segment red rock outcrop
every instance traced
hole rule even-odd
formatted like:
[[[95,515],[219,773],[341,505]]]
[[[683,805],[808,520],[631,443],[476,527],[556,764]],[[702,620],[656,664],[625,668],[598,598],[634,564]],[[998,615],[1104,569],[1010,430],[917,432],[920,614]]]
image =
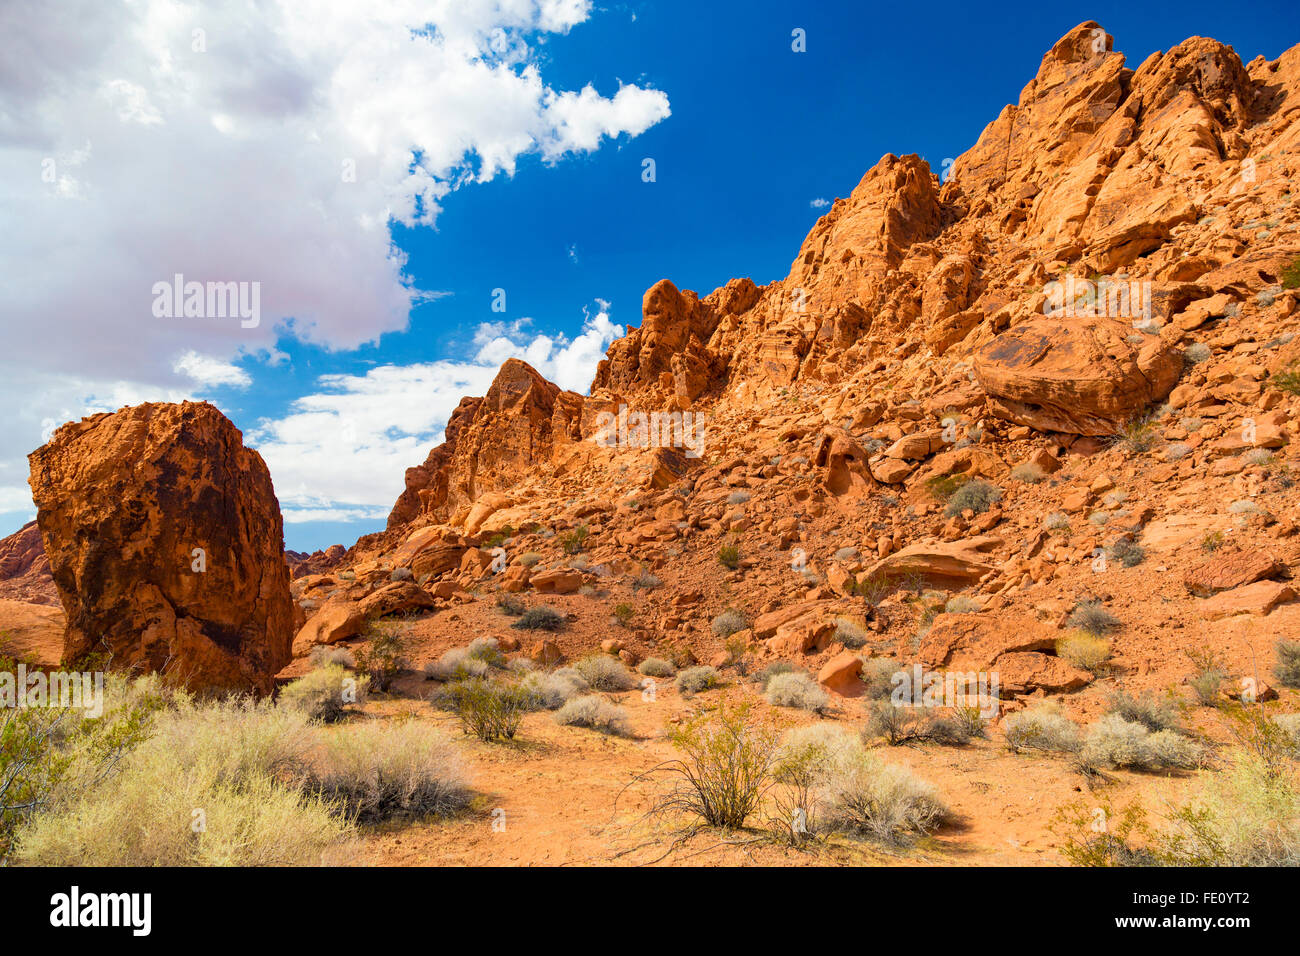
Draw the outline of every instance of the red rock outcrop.
[[[519,359],[509,359],[504,363],[484,398],[464,398],[451,416],[445,430],[445,441],[431,451],[424,464],[406,470],[406,487],[389,515],[388,530],[403,528],[418,520],[426,523],[451,520],[458,511],[465,511],[485,492],[510,488],[532,468],[547,462],[560,446],[580,439],[582,397],[560,389]]]
[[[286,559],[290,568],[291,578],[296,579],[307,575],[324,573],[337,566],[346,553],[346,548],[340,544],[335,544],[326,549],[313,552],[309,554],[285,550]]]
[[[1046,318],[1028,321],[998,336],[975,355],[974,372],[991,399],[994,413],[1009,420],[1038,429],[1092,436],[1116,435],[1134,415],[1171,392],[1183,368],[1182,353],[1156,336],[1140,336],[1137,343],[1131,342],[1132,328],[1112,319],[1099,318],[1059,320]]]
[[[190,688],[270,692],[276,672],[290,662],[293,621],[281,518],[269,473],[260,455],[242,445],[242,434],[211,404],[187,402],[180,404],[150,403],[97,415],[61,427],[47,444],[30,454],[30,482],[38,509],[37,522],[67,620],[62,658],[69,664],[89,654],[103,653],[113,668],[158,672]]]
[[[58,605],[59,601],[48,559],[45,554],[36,522],[32,520],[17,532],[0,540],[0,598],[21,601],[34,604]]]

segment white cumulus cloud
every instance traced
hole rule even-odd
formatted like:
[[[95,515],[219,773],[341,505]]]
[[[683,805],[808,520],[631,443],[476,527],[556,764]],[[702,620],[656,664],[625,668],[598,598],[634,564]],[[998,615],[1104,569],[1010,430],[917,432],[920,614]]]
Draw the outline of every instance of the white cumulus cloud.
[[[556,50],[546,42],[592,16],[591,0],[267,0],[257,3],[72,0],[5,0],[0,10],[0,203],[12,228],[0,230],[0,283],[7,336],[0,368],[0,402],[13,411],[0,424],[0,488],[18,489],[46,421],[78,417],[109,393],[159,398],[205,388],[248,385],[248,374],[229,363],[239,355],[279,356],[277,338],[285,333],[332,350],[349,350],[406,327],[411,306],[432,293],[414,288],[389,224],[430,225],[455,189],[514,173],[521,156],[536,155],[551,163],[596,149],[610,138],[637,134],[670,115],[665,93],[602,76],[578,89],[557,88],[545,75]],[[180,275],[187,281],[260,283],[260,325],[245,329],[238,318],[159,318],[152,315],[153,285]],[[572,387],[596,332],[586,330],[572,342],[534,343]],[[477,368],[464,387],[479,388]],[[352,394],[338,382],[329,393]],[[394,453],[409,464],[409,448]]]

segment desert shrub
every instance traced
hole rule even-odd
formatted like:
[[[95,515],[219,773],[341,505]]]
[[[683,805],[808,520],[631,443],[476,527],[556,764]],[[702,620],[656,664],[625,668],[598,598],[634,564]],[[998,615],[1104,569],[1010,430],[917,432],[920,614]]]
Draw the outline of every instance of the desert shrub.
[[[701,665],[682,670],[678,673],[675,685],[679,692],[688,696],[719,686],[721,682],[720,676],[714,667],[706,665]]]
[[[326,645],[315,645],[309,655],[309,663],[313,668],[331,665],[347,668],[355,668],[356,662],[352,652],[345,647]]]
[[[910,706],[899,706],[888,700],[876,700],[869,706],[867,722],[863,732],[865,738],[870,739],[881,737],[891,746],[927,739],[929,723],[928,716],[922,708]]]
[[[455,648],[447,650],[438,660],[425,665],[424,671],[427,678],[442,681],[456,681],[474,677],[485,677],[490,669],[488,663],[480,658],[471,656],[469,648]]]
[[[956,722],[960,727],[960,732],[965,734],[966,739],[987,738],[987,721],[977,704],[954,707],[947,719]]]
[[[1070,529],[1069,517],[1064,512],[1055,512],[1048,515],[1044,520],[1043,525],[1046,530],[1053,533],[1064,532],[1068,533]]]
[[[835,618],[836,628],[835,637],[845,648],[856,649],[863,647],[867,641],[867,632],[864,626],[856,620],[842,616]]]
[[[644,660],[638,665],[638,671],[645,676],[659,678],[670,678],[676,674],[676,669],[671,662],[660,658],[651,657]]]
[[[1117,628],[1121,625],[1120,620],[1104,608],[1099,600],[1081,600],[1075,607],[1067,620],[1068,625],[1095,636],[1099,636]]]
[[[613,612],[615,618],[621,626],[628,626],[634,617],[636,612],[635,608],[632,604],[625,602],[621,602],[614,607]]]
[[[1017,752],[1032,750],[1048,752],[1076,752],[1081,745],[1079,727],[1050,705],[1042,705],[1035,708],[1017,712],[1007,717],[1003,724],[1003,731],[1008,747]]]
[[[1111,516],[1107,513],[1102,511],[1094,511],[1087,517],[1089,522],[1100,527],[1105,525],[1109,521]]]
[[[953,517],[968,509],[977,514],[983,513],[1002,498],[1002,489],[978,478],[965,483],[948,498],[944,511],[945,517]]]
[[[1300,258],[1297,258],[1284,268],[1281,272],[1280,277],[1282,288],[1287,289],[1293,289],[1300,288]]]
[[[179,700],[156,716],[150,737],[151,745],[167,748],[169,758],[185,768],[206,764],[215,782],[237,786],[259,775],[264,775],[277,782],[293,785],[301,781],[307,756],[317,740],[317,730],[305,710],[242,697],[234,697],[200,704],[188,699]]]
[[[849,562],[857,560],[860,554],[858,548],[851,546],[847,546],[836,550],[834,554],[834,560],[841,562]]]
[[[748,627],[748,622],[740,611],[729,608],[712,619],[711,626],[712,633],[716,636],[724,639]]]
[[[1275,455],[1266,449],[1254,449],[1247,453],[1245,457],[1248,465],[1255,466],[1269,466],[1275,462]]]
[[[1176,700],[1170,695],[1161,700],[1149,693],[1134,697],[1122,689],[1115,692],[1108,701],[1106,713],[1118,715],[1129,721],[1138,723],[1152,731],[1180,729],[1180,720]]]
[[[1191,446],[1180,442],[1175,442],[1166,447],[1164,454],[1167,461],[1175,461],[1180,460],[1190,454],[1192,450]]]
[[[806,671],[802,671],[789,661],[783,660],[777,660],[758,671],[753,675],[753,680],[765,691],[768,684],[777,675],[795,672],[807,673]]]
[[[877,700],[890,697],[894,688],[894,677],[900,669],[899,663],[891,658],[870,658],[863,661],[860,679],[865,686],[864,695],[870,700]]]
[[[556,712],[555,719],[560,725],[585,727],[616,736],[629,736],[631,732],[628,722],[626,711],[597,695],[588,695],[571,699]]]
[[[875,606],[889,593],[890,585],[887,575],[882,574],[868,575],[855,580],[851,579],[847,586],[848,593],[861,598],[870,605]]]
[[[932,497],[941,502],[947,502],[964,485],[969,481],[968,475],[960,473],[947,475],[936,475],[926,480],[925,487]]]
[[[1273,673],[1279,683],[1286,687],[1293,688],[1300,688],[1300,642],[1280,638],[1275,647],[1277,660]]]
[[[766,700],[772,705],[795,708],[821,714],[830,704],[830,695],[814,679],[805,673],[791,672],[774,676],[768,681],[765,691]]]
[[[561,546],[566,554],[577,554],[584,550],[589,533],[587,525],[579,523],[575,528],[561,536]]]
[[[1191,650],[1186,653],[1194,668],[1193,676],[1187,680],[1201,705],[1205,706],[1216,706],[1220,699],[1220,691],[1223,681],[1231,675],[1215,651]]]
[[[972,718],[979,719],[979,709],[968,707],[950,712],[940,712],[930,716],[925,739],[931,742],[946,746],[962,746],[970,742],[971,738],[976,735],[972,732]],[[983,731],[982,720],[978,728]]]
[[[470,678],[450,684],[446,689],[447,706],[460,718],[464,732],[487,742],[503,738],[513,739],[528,707],[529,697],[521,687],[499,683],[482,678]]]
[[[498,638],[493,637],[480,637],[472,640],[467,648],[467,654],[472,659],[479,660],[492,667],[503,669],[507,666],[506,657],[500,649]]]
[[[730,493],[727,498],[728,504],[737,505],[747,503],[752,497],[750,492],[742,490],[738,490]]]
[[[815,806],[814,819],[819,828],[858,834],[893,845],[904,844],[937,828],[948,817],[948,810],[932,786],[916,777],[904,767],[885,764],[866,750],[860,742],[844,731],[828,728],[808,728],[793,732],[782,752],[784,762],[802,749],[812,769],[811,801]]]
[[[644,573],[637,576],[633,582],[633,589],[651,590],[660,587],[662,583],[661,579],[652,573]]]
[[[1172,769],[1190,769],[1198,765],[1202,758],[1201,747],[1188,738],[1169,730],[1152,731],[1141,723],[1128,720],[1116,713],[1110,713],[1100,719],[1088,729],[1078,756],[1079,767],[1086,772],[1098,772],[1105,769],[1128,768],[1147,770]]]
[[[1280,772],[1259,754],[1239,750],[1225,771],[1208,775],[1203,791],[1174,812],[1169,825],[1156,841],[1160,863],[1175,866],[1300,866],[1300,795],[1292,772]]]
[[[1203,343],[1196,342],[1189,345],[1185,348],[1183,353],[1185,362],[1193,365],[1200,364],[1208,360],[1212,357],[1212,353],[1209,347]]]
[[[1201,545],[1202,550],[1211,553],[1218,551],[1223,545],[1225,541],[1225,537],[1222,531],[1213,531],[1208,533],[1202,538]]]
[[[982,610],[982,606],[974,599],[966,595],[956,595],[945,602],[944,609],[944,613],[954,614],[973,613],[978,613]]]
[[[355,677],[338,665],[327,665],[315,669],[287,685],[280,691],[279,700],[282,706],[297,709],[303,712],[311,719],[327,723],[342,719],[350,706],[364,706],[368,691],[369,677],[364,675]]]
[[[518,563],[525,568],[531,568],[537,565],[541,561],[542,557],[539,553],[533,552],[525,552],[517,558]]]
[[[112,774],[119,760],[148,735],[156,712],[168,702],[157,676],[130,681],[111,674],[104,687],[104,710],[98,719],[84,719],[85,710],[46,707],[0,708],[0,866],[6,859],[16,832],[31,819]],[[11,659],[0,661],[0,670],[12,672],[18,663]]]
[[[523,600],[512,594],[504,593],[498,595],[495,602],[498,609],[504,614],[511,617],[518,617],[524,614],[527,609]]]
[[[534,672],[524,676],[518,687],[525,696],[526,707],[531,710],[541,709],[555,710],[576,696],[583,694],[590,690],[590,686],[584,677],[574,668],[561,668],[551,672]]]
[[[367,626],[362,635],[370,640],[355,652],[358,671],[369,675],[369,686],[370,690],[387,691],[394,679],[411,664],[405,654],[407,643],[407,624],[399,621],[374,621]]]
[[[111,732],[119,741],[112,760],[103,764],[93,748],[72,750],[57,792],[41,805],[18,834],[13,860],[24,865],[140,866],[149,865],[196,866],[322,865],[350,839],[351,831],[334,806],[301,790],[302,760],[314,737],[305,715],[297,710],[243,700],[204,705],[179,697],[170,709],[154,711],[150,721],[127,728],[114,717]]]
[[[1124,567],[1134,567],[1142,563],[1146,557],[1144,549],[1137,543],[1127,538],[1119,538],[1109,548],[1110,555],[1114,560],[1118,560]]]
[[[1285,739],[1287,748],[1292,759],[1300,759],[1300,713],[1276,715],[1272,720]]]
[[[464,809],[472,798],[463,766],[452,742],[412,721],[396,723],[372,721],[348,726],[326,736],[309,763],[308,788],[333,803],[344,806],[349,816],[365,824],[400,818],[419,818],[431,815],[449,815]]]
[[[887,700],[876,700],[869,706],[867,722],[863,731],[864,741],[880,737],[892,746],[918,742],[931,742],[954,747],[968,743],[972,736],[970,714],[942,712],[919,706],[897,705]]]
[[[777,733],[771,725],[758,719],[747,703],[699,715],[670,732],[669,739],[682,756],[654,769],[670,776],[674,782],[668,792],[655,800],[652,809],[654,814],[684,814],[697,818],[706,825],[732,829],[742,828],[757,809],[768,784],[777,746]]]
[[[256,775],[237,786],[216,782],[207,767],[181,768],[154,748],[138,751],[105,781],[67,803],[36,815],[20,835],[13,859],[22,866],[315,866],[344,860],[352,830],[327,801],[281,785],[266,775]],[[202,819],[202,831],[193,828]]]
[[[1014,480],[1035,485],[1046,478],[1046,472],[1038,465],[1031,462],[1015,466],[1010,473],[1010,477]]]
[[[1083,632],[1076,632],[1059,639],[1056,646],[1058,656],[1074,666],[1094,673],[1102,669],[1110,659],[1112,651],[1110,642],[1104,638]]]
[[[618,659],[607,655],[597,654],[579,660],[573,666],[593,690],[616,692],[632,689],[638,685],[635,678]]]
[[[1115,442],[1127,451],[1133,453],[1144,453],[1152,449],[1158,443],[1159,439],[1153,420],[1149,417],[1141,417],[1128,422],[1121,432],[1115,436]]]
[[[565,623],[564,615],[550,607],[544,605],[528,609],[510,626],[515,629],[555,631],[562,629]]]
[[[717,556],[719,563],[731,570],[738,569],[740,562],[740,550],[738,546],[734,545],[724,545],[718,548]]]

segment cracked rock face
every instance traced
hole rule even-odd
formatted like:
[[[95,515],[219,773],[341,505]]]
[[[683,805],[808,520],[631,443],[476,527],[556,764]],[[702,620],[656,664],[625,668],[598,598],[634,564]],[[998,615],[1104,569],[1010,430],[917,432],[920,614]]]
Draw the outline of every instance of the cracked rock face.
[[[293,617],[281,517],[268,470],[259,454],[243,446],[241,434],[213,405],[187,402],[180,404],[150,403],[90,417],[61,427],[47,444],[30,455],[30,479],[42,541],[67,618],[62,658],[67,665],[101,654],[112,669],[159,673],[193,690],[271,691],[275,673],[290,661]]]

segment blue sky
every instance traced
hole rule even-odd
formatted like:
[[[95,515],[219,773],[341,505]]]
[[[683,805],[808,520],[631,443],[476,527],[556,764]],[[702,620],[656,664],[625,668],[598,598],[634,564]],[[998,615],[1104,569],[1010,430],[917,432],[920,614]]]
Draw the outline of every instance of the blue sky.
[[[578,91],[588,84],[608,100],[624,85],[663,94],[668,110],[647,98],[593,148],[515,150],[513,168],[440,194],[433,224],[389,222],[409,285],[432,295],[411,307],[407,331],[389,331],[401,318],[369,319],[363,294],[314,346],[270,331],[279,314],[266,317],[263,338],[243,343],[229,334],[194,342],[194,350],[226,371],[175,381],[175,368],[125,364],[93,388],[27,392],[25,413],[48,424],[90,408],[113,407],[112,396],[206,397],[218,404],[266,455],[287,515],[286,546],[307,551],[378,529],[401,484],[400,466],[422,462],[461,391],[481,392],[490,358],[531,348],[554,359],[552,371],[584,386],[612,325],[638,324],[641,293],[661,277],[704,294],[737,275],[763,283],[782,277],[820,211],[812,202],[846,195],[881,154],[917,152],[935,167],[962,152],[1035,73],[1043,52],[1083,19],[1098,19],[1134,68],[1148,55],[1197,34],[1227,42],[1247,61],[1260,52],[1271,59],[1300,39],[1292,4],[1187,3],[1154,9],[1135,4],[1043,5],[799,3],[620,3],[590,7],[574,0],[567,29],[518,29],[509,35],[528,46],[515,69],[535,69],[549,89]],[[134,111],[133,135],[172,135],[179,151],[193,135],[181,120],[189,102],[149,89],[152,100]],[[311,427],[355,428],[329,397],[347,392],[350,403],[373,384],[360,438],[348,433],[325,449],[309,448]],[[321,80],[304,67],[273,103],[258,103],[255,116],[306,109],[295,92]],[[249,188],[228,166],[206,171],[209,194],[236,207]],[[12,459],[0,482],[14,486],[22,466],[12,449],[39,445],[41,436],[17,428],[0,449]],[[376,452],[387,427],[377,403],[404,395],[391,432],[399,451]],[[112,153],[114,129],[99,135],[96,155],[129,156],[137,137]],[[0,514],[0,533],[7,533],[32,514],[19,504]],[[203,68],[216,70],[231,48],[214,41]],[[350,457],[349,440],[362,444],[348,482],[334,482]],[[93,377],[79,367],[60,368],[56,357],[43,374]],[[331,221],[335,191],[326,189],[313,198]],[[807,52],[791,51],[791,30],[805,30]],[[440,127],[411,132],[430,150]],[[207,250],[198,243],[187,267],[200,272]],[[491,311],[494,289],[505,289],[506,312]],[[120,224],[109,221],[101,234],[122,243]],[[378,343],[355,345],[347,322]],[[315,402],[324,401],[322,417],[297,418]],[[655,182],[641,180],[644,159],[655,162]],[[482,170],[472,151],[456,169]],[[18,140],[11,128],[0,142],[0,156]],[[46,138],[79,143],[64,127]],[[292,283],[311,284],[311,261]],[[319,272],[325,286],[339,267],[326,264]],[[491,109],[465,122],[492,125]],[[395,310],[387,299],[374,305],[376,316]],[[93,215],[94,194],[76,215]],[[166,29],[189,36],[189,21]],[[383,383],[365,376],[391,367]],[[574,347],[586,319],[589,340]],[[24,214],[11,195],[3,208]],[[310,306],[328,312],[330,299]]]

